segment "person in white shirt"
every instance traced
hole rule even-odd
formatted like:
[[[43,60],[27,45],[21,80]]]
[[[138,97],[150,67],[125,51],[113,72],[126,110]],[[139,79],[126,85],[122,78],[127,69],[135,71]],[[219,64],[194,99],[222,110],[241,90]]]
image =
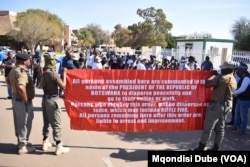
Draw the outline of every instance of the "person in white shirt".
[[[92,67],[92,65],[94,60],[94,56],[93,52],[88,52],[86,57],[87,57],[86,63],[86,67],[89,69],[93,68]]]
[[[187,66],[187,64],[186,57],[184,56],[182,56],[179,62],[180,62],[179,65],[179,69],[182,70],[186,70],[190,68]]]
[[[200,70],[200,68],[198,64],[195,60],[195,57],[191,56],[189,56],[188,59],[187,66],[187,70]]]
[[[145,64],[147,60],[145,56],[141,55],[139,58],[140,61],[138,62],[137,67],[138,70],[146,70]]]
[[[92,64],[92,69],[103,69],[102,63],[101,62],[101,58],[98,56],[96,56]]]
[[[134,62],[132,58],[133,57],[129,57],[129,59],[127,61],[127,68],[130,69],[131,69],[132,66]]]

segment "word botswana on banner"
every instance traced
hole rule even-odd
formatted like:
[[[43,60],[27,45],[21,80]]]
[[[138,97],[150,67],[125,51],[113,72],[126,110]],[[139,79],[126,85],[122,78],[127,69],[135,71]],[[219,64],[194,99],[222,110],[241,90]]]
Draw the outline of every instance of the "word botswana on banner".
[[[202,129],[205,112],[210,98],[211,88],[205,88],[205,81],[211,74],[210,72],[198,71],[168,70],[86,70],[68,70],[67,72],[65,96],[64,103],[70,119],[70,124],[72,129],[77,130],[110,131],[130,132],[149,131],[168,131],[191,130],[198,130]]]

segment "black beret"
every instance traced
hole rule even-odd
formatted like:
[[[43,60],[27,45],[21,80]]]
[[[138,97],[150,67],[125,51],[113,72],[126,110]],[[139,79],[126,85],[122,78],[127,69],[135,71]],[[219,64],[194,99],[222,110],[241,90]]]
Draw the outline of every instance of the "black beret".
[[[16,59],[19,60],[25,60],[23,61],[30,59],[30,56],[27,54],[22,53],[18,53],[17,55],[16,53]]]

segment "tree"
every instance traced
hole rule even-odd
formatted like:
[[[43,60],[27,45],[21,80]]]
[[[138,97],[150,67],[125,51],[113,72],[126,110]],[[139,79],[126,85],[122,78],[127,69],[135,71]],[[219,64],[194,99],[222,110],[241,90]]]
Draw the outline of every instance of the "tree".
[[[62,39],[64,30],[64,25],[65,25],[61,19],[56,15],[52,14],[47,11],[45,11],[38,9],[30,9],[25,12],[19,13],[18,13],[15,24],[15,29],[11,30],[9,34],[8,35],[13,38],[17,41],[25,43],[30,50],[34,53],[34,51],[39,44],[43,44],[44,43],[49,42],[52,40],[56,41],[60,41]]]
[[[189,35],[189,38],[192,39],[199,39],[212,38],[212,34],[207,32],[199,32],[201,33],[197,32],[193,32],[195,33]]]
[[[94,39],[92,34],[90,30],[83,28],[84,29],[80,29],[80,32],[78,36],[79,42],[80,45],[85,46],[91,46],[95,43],[95,39]]]
[[[132,30],[133,41],[131,45],[135,48],[140,48],[142,46],[149,46],[149,47],[158,45],[161,46],[157,40],[159,41],[162,39],[156,37],[154,33],[154,28],[152,23],[146,21],[142,23],[134,24],[134,25],[129,27],[130,30]],[[165,45],[165,41],[166,40],[162,41]]]
[[[241,17],[240,19],[235,21],[232,27],[231,32],[235,40],[235,48],[239,50],[250,50],[250,20],[245,17]]]
[[[95,41],[94,45],[96,45],[96,46],[109,43],[110,39],[110,35],[108,31],[106,31],[102,30],[101,26],[96,24],[88,24],[85,28],[89,30],[92,34]]]
[[[167,44],[168,44],[166,48],[171,48],[169,49],[173,48],[176,48],[176,38],[171,35],[173,34],[169,33],[166,33],[166,38]]]
[[[122,27],[121,24],[117,24],[114,28],[115,28],[115,30],[112,34],[112,36],[114,40],[117,47],[127,47],[131,45],[132,36],[131,35],[131,30]]]
[[[147,46],[151,47],[152,46],[160,46],[164,48],[167,47],[166,37],[166,33],[170,30],[172,29],[172,23],[171,23],[166,20],[166,16],[161,8],[156,10],[153,6],[149,8],[145,9],[139,9],[137,10],[137,14],[144,19],[144,22],[140,22],[137,24],[132,24],[134,25],[128,27],[128,29],[132,31],[132,35],[134,39],[133,38],[132,47],[136,48],[143,46]]]

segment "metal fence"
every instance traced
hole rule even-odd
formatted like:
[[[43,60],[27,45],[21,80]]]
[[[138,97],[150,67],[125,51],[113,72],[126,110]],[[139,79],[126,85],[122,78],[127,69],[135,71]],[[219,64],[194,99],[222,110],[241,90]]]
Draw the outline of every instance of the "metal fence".
[[[247,64],[248,66],[248,70],[250,70],[250,51],[234,51],[232,55],[231,60],[237,63],[238,63],[242,62]]]

